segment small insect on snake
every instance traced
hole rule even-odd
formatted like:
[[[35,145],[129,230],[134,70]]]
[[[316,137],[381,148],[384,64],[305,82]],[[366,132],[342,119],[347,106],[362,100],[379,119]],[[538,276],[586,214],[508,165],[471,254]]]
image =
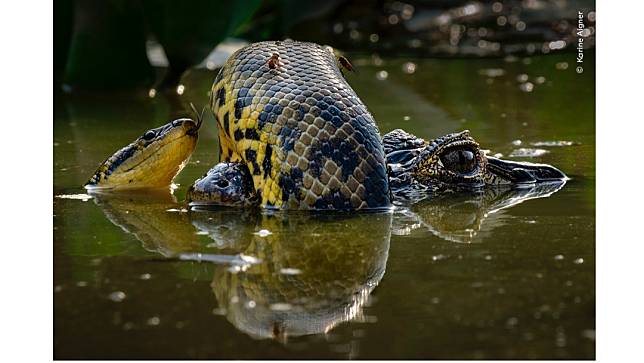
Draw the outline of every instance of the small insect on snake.
[[[278,53],[273,53],[267,62],[269,68],[271,69],[275,69],[280,67],[284,64],[281,62],[280,61],[280,57]]]

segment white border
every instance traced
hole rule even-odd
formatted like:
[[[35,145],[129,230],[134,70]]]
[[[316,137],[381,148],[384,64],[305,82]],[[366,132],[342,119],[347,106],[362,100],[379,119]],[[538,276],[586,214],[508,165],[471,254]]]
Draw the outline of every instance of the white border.
[[[3,6],[0,15],[0,37],[3,50],[0,56],[2,107],[0,113],[0,134],[1,182],[4,204],[2,210],[2,305],[3,356],[7,362],[52,360],[53,339],[52,242],[52,135],[53,131],[52,54],[53,23],[52,2],[12,2]],[[616,2],[598,1],[597,8],[597,277],[597,357],[599,361],[614,362],[641,360],[642,310],[644,303],[642,296],[644,255],[643,250],[644,237],[639,229],[644,217],[642,165],[644,161],[644,95],[641,19],[644,9],[641,2]]]
[[[53,181],[53,15],[51,2],[15,2],[4,2],[0,11],[0,69],[2,73],[0,80],[1,103],[0,112],[0,188],[3,203],[0,221],[2,225],[1,249],[2,306],[1,310],[2,347],[3,361],[45,361],[53,359],[53,216],[52,191]]]
[[[641,279],[644,275],[642,270],[644,254],[644,237],[639,229],[644,217],[643,191],[639,190],[644,183],[642,168],[644,111],[644,80],[642,76],[642,33],[640,29],[644,7],[641,2],[613,2],[601,1],[597,4],[597,98],[597,120],[596,124],[597,146],[597,190],[596,307],[597,321],[596,328],[597,360],[607,362],[633,361],[642,359],[641,342],[643,324],[641,311],[644,305]]]

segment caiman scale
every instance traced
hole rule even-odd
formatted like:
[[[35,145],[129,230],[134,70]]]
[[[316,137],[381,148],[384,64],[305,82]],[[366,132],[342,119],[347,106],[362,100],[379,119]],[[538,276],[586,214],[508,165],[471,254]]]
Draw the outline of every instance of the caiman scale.
[[[400,130],[391,131],[382,138],[374,120],[364,104],[346,81],[340,69],[350,70],[350,63],[336,56],[331,48],[311,43],[292,41],[269,41],[249,45],[234,53],[219,72],[212,87],[209,106],[215,116],[219,134],[219,162],[188,190],[188,201],[197,204],[307,210],[354,210],[387,209],[398,199],[416,199],[447,191],[475,190],[489,186],[547,182],[567,179],[562,172],[549,165],[506,161],[486,156],[467,130],[427,141]],[[86,185],[87,189],[127,189],[168,186],[184,165],[195,147],[199,122],[183,119],[149,131],[105,161]]]

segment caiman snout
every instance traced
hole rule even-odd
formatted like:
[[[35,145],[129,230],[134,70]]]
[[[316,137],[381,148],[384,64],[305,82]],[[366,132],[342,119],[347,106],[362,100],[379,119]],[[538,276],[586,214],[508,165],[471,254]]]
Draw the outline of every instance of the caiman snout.
[[[530,183],[556,181],[563,181],[568,179],[564,173],[551,165],[526,162],[519,162],[503,160],[487,156],[486,172],[496,177],[511,183],[522,184]]]

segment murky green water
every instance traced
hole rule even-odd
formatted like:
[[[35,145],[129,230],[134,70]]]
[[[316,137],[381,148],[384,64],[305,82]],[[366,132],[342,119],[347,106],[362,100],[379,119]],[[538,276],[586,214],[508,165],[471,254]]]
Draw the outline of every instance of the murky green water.
[[[405,60],[386,60],[376,67],[370,58],[353,58],[360,71],[349,80],[376,119],[382,132],[401,127],[426,139],[467,128],[483,147],[506,156],[523,148],[546,150],[546,154],[526,160],[555,164],[572,178],[563,188],[442,198],[387,213],[313,216],[303,214],[184,211],[182,201],[187,187],[216,161],[216,132],[211,116],[190,163],[178,178],[175,195],[134,195],[86,200],[54,198],[54,350],[56,358],[488,358],[595,358],[595,179],[594,66],[588,53],[583,75],[575,74],[573,54],[515,60],[415,60],[415,74],[403,72]],[[54,195],[84,194],[80,187],[102,159],[149,129],[180,115],[181,103],[205,104],[213,73],[197,70],[185,77],[186,93],[178,99],[126,94],[57,97],[54,127]],[[567,146],[532,145],[550,141],[572,141]],[[520,90],[526,74],[533,91]],[[375,76],[384,69],[387,73],[384,81]]]

